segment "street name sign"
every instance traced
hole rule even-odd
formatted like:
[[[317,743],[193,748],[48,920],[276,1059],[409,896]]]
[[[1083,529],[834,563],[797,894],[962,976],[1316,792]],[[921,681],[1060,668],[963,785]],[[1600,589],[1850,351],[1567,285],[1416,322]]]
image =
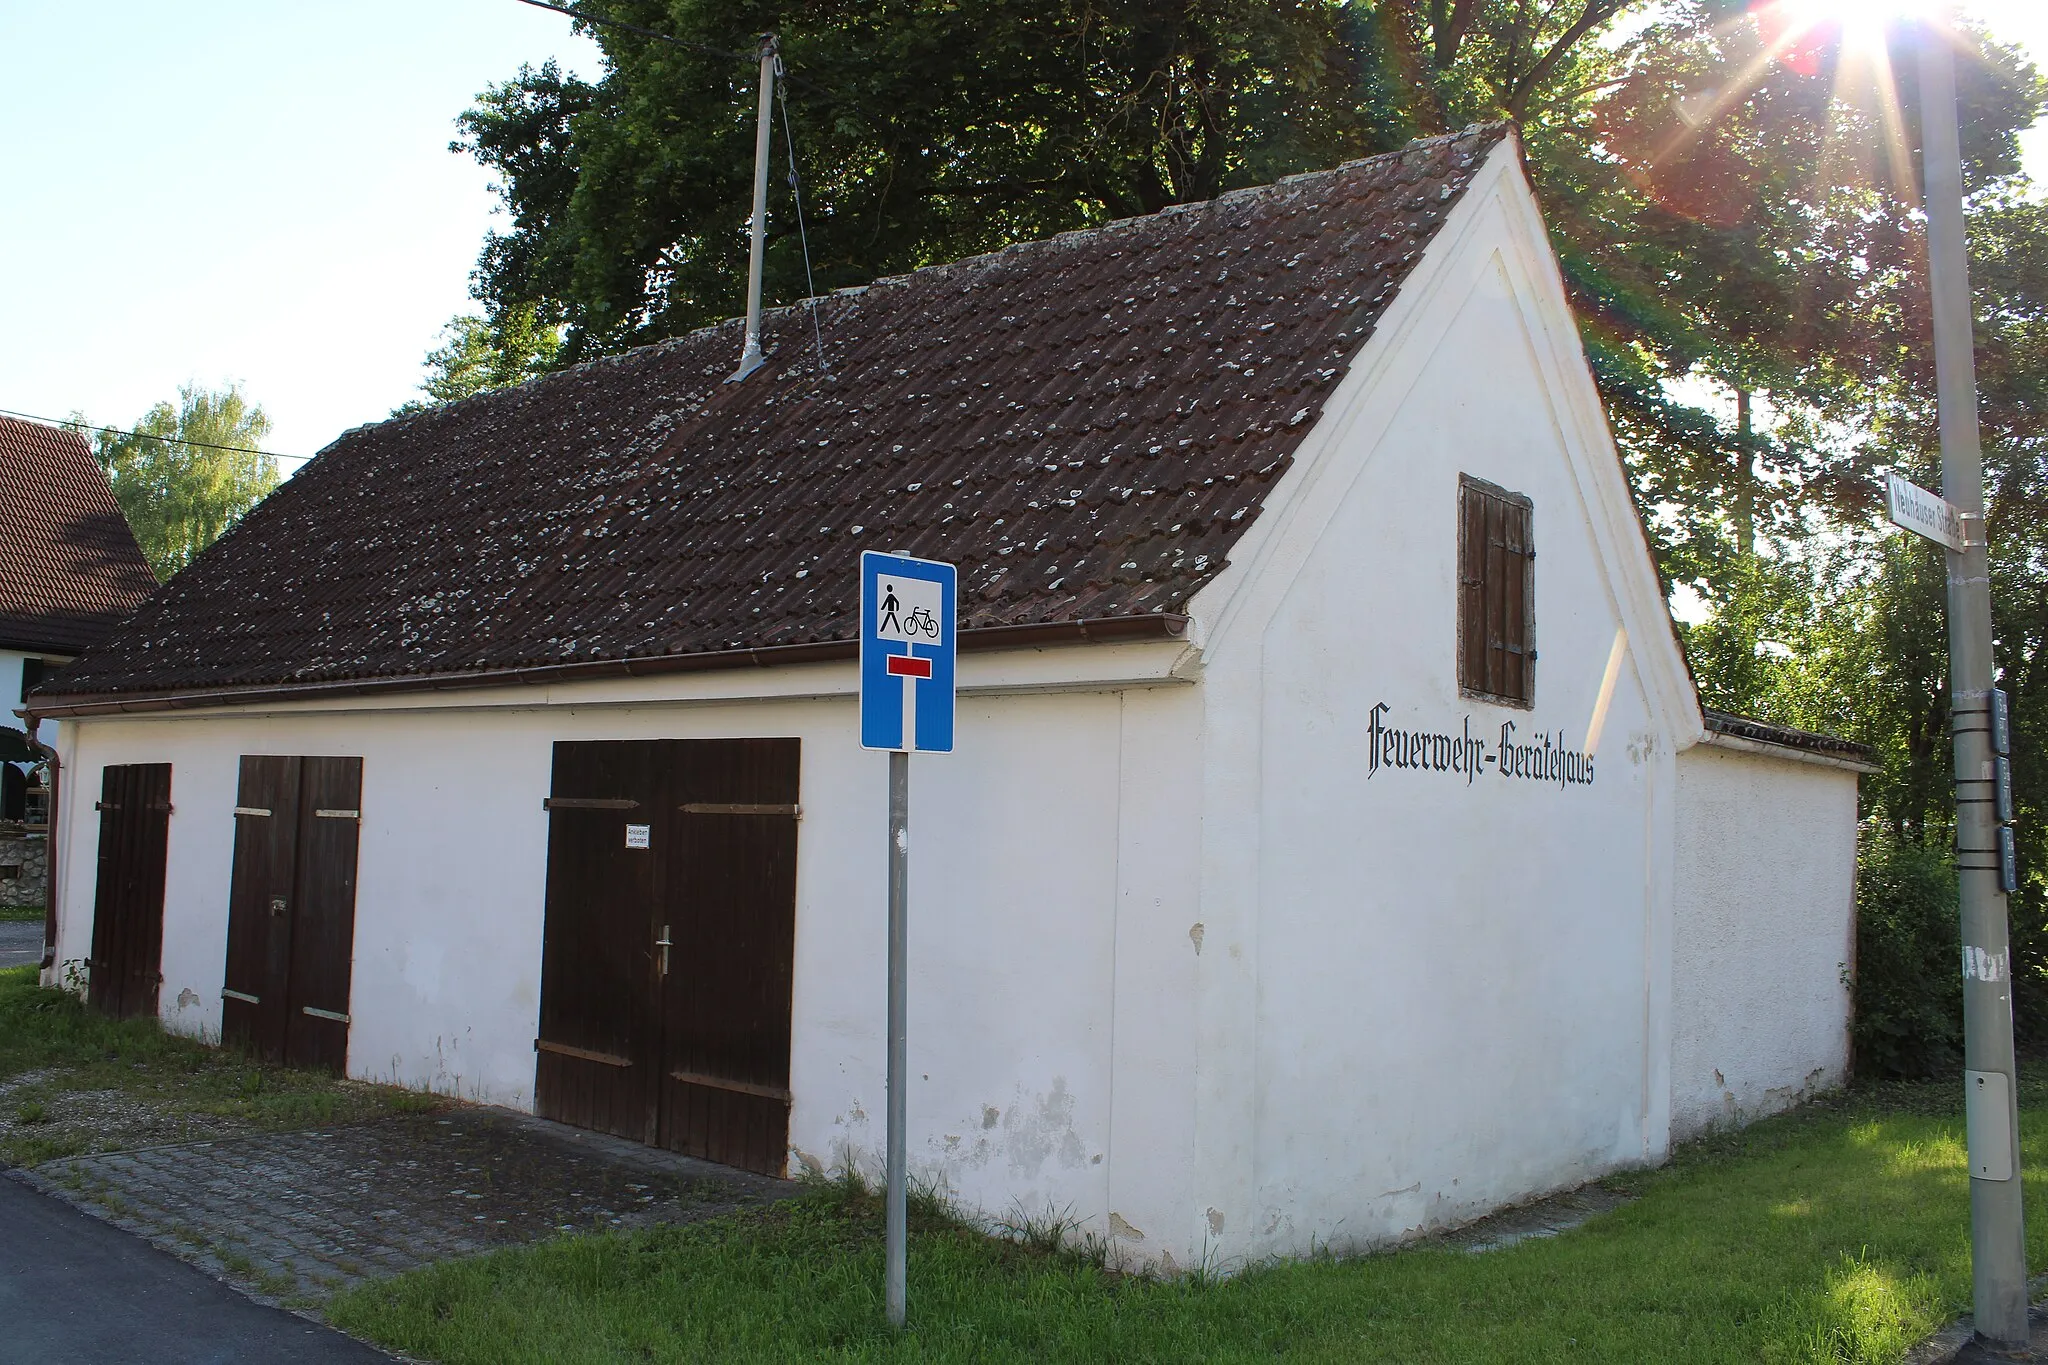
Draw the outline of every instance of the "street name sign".
[[[1896,474],[1889,474],[1886,483],[1886,502],[1889,519],[1897,525],[1958,552],[1965,548],[1965,525],[1963,515],[1951,504],[1936,494],[1920,487]]]
[[[948,753],[954,748],[957,573],[954,565],[895,554],[870,551],[861,554],[860,723],[862,748],[877,750]]]

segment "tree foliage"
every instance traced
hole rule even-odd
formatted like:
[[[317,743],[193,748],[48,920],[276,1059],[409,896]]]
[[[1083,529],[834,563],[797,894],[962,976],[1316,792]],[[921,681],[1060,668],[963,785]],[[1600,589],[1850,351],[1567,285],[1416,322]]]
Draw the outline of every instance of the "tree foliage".
[[[533,304],[516,304],[492,316],[463,315],[452,318],[443,333],[443,342],[426,357],[427,378],[420,384],[423,397],[400,406],[393,415],[402,415],[536,377],[549,369],[561,347],[559,328],[542,323]]]
[[[786,5],[770,0],[611,0],[587,11],[655,29],[690,45],[683,49],[610,26],[591,27],[606,55],[606,76],[588,83],[547,65],[492,88],[462,120],[460,147],[497,174],[511,226],[486,242],[474,283],[489,309],[529,303],[566,328],[565,362],[672,335],[741,311],[752,169],[756,34],[777,30],[789,73],[785,110],[808,200],[812,275],[823,290],[1336,164],[1476,120],[1567,106],[1602,58],[1591,39],[1622,0],[1575,0],[1537,7],[1511,0],[1366,5],[1335,0],[988,0],[969,6],[874,0]],[[772,211],[766,292],[773,301],[802,297],[807,277],[789,193],[781,188]],[[776,155],[787,166],[788,143],[778,127]]]
[[[233,385],[217,391],[191,385],[181,387],[177,404],[159,402],[128,432],[102,431],[94,441],[96,458],[107,473],[116,498],[157,578],[165,581],[192,560],[279,483],[275,459],[257,451],[271,429],[268,417]]]
[[[1941,552],[1922,540],[1847,514],[1820,522],[1811,534],[1778,538],[1721,597],[1711,618],[1686,632],[1704,697],[1710,703],[1784,723],[1840,733],[1874,746],[1882,771],[1864,780],[1863,801],[1868,829],[1891,845],[1946,853],[1954,833],[1949,681],[1945,631],[1946,568]],[[1977,357],[1987,486],[1996,678],[2013,706],[2013,767],[2022,886],[2011,902],[2016,1002],[2023,1030],[2048,1033],[2048,514],[2048,403],[2043,389],[2048,347],[2048,206],[1994,192],[1979,199],[1969,213],[1971,265],[1978,319]],[[1873,376],[1857,400],[1864,417],[1856,430],[1855,455],[1873,468],[1896,468],[1930,486],[1939,482],[1931,366],[1917,355]]]

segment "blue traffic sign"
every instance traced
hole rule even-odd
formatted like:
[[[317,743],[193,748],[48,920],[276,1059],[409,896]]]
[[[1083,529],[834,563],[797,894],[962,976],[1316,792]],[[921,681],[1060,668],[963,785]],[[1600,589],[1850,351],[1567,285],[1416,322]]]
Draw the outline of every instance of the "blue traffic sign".
[[[910,752],[951,752],[954,747],[956,574],[954,565],[870,550],[861,554],[860,717],[862,748]]]

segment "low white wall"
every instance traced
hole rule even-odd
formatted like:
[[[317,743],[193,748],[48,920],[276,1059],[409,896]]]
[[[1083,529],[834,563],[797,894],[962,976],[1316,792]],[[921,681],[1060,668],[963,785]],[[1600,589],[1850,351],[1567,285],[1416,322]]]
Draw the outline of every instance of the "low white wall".
[[[1674,928],[1672,1130],[1676,1140],[1777,1111],[1844,1080],[1849,1056],[1850,991],[1842,978],[1853,951],[1857,776],[1850,770],[1702,744],[1679,758],[1676,917]]]
[[[362,755],[363,787],[349,1073],[518,1108],[530,1108],[540,984],[551,747],[554,740],[794,736],[803,742],[792,1058],[791,1169],[854,1161],[876,1171],[884,1139],[886,756],[860,751],[850,696],[748,702],[177,715],[68,722],[60,962],[89,954],[102,765],[167,761],[173,768],[161,1006],[166,1024],[189,1034],[218,1035],[239,756],[264,753]],[[914,1174],[991,1213],[1058,1211],[1106,1233],[1113,1189],[1128,1226],[1186,1225],[1187,1062],[1193,921],[1196,688],[962,697],[958,754],[913,760],[909,1144]]]

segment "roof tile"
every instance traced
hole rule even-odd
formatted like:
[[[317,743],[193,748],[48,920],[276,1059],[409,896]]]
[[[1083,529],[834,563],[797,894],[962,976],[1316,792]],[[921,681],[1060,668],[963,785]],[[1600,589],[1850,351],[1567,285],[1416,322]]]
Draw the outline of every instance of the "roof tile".
[[[725,383],[740,350],[734,322],[503,390],[346,433],[172,581],[118,636],[66,671],[58,687],[69,696],[437,676],[847,640],[853,635],[858,550],[901,549],[961,564],[963,629],[1178,612],[1219,571],[1419,254],[1504,129],[1489,127],[1414,144],[1402,152],[833,294],[815,302],[829,370],[820,374],[811,313],[802,305],[768,316],[769,364],[742,384]]]
[[[103,640],[157,585],[87,443],[76,431],[0,416],[0,646],[69,656]]]

